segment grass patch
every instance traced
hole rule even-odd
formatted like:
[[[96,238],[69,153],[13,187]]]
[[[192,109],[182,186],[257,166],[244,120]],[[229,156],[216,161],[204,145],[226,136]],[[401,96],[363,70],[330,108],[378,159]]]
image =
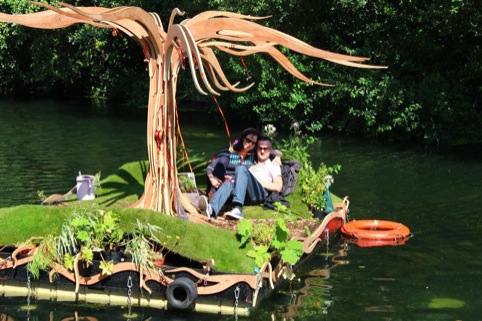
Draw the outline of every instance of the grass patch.
[[[99,208],[109,208],[118,213],[121,219],[119,226],[126,232],[132,231],[136,226],[136,220],[160,226],[164,234],[181,237],[175,251],[185,257],[199,261],[215,260],[216,264],[214,268],[218,271],[248,273],[254,273],[254,260],[246,256],[249,248],[239,248],[239,243],[234,232],[224,230],[207,225],[195,224],[154,211],[126,207],[136,201],[143,192],[143,183],[147,167],[147,162],[132,162],[124,165],[114,174],[102,181],[101,187],[96,189],[97,198],[92,201],[79,201],[72,197],[64,202],[69,206],[55,206],[25,205],[0,209],[0,225],[3,231],[0,235],[0,244],[8,245],[21,243],[34,236],[45,236],[49,234],[59,234],[62,225],[76,210],[96,204]],[[159,235],[161,240],[165,236]]]

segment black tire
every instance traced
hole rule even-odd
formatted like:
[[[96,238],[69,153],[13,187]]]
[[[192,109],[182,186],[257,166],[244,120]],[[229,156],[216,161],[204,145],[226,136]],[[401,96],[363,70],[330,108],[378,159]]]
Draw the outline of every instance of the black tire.
[[[180,277],[167,286],[166,296],[168,303],[168,308],[178,310],[191,310],[194,308],[196,299],[198,294],[197,289],[193,281],[188,278],[184,277]]]

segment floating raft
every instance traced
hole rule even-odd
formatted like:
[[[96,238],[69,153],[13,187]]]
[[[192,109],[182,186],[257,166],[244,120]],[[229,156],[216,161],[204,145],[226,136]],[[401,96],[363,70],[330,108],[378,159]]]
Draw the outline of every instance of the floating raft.
[[[271,292],[282,278],[286,264],[274,253],[258,272],[252,275],[220,272],[190,261],[184,258],[178,258],[179,266],[165,264],[154,270],[143,270],[131,262],[126,261],[115,264],[112,275],[101,275],[99,267],[100,261],[95,259],[89,268],[83,268],[79,262],[73,272],[55,264],[50,271],[41,274],[39,280],[35,280],[28,274],[27,265],[32,260],[36,249],[34,244],[20,248],[4,248],[0,254],[0,296],[11,297],[25,297],[30,296],[40,300],[55,300],[61,302],[76,302],[99,303],[117,306],[147,307],[162,309],[191,310],[197,312],[230,315],[246,316],[258,305],[262,298]],[[298,236],[296,239],[303,242],[304,259],[339,230],[347,220],[348,200],[336,205],[336,209],[324,217],[307,237]],[[293,267],[296,271],[299,262]]]

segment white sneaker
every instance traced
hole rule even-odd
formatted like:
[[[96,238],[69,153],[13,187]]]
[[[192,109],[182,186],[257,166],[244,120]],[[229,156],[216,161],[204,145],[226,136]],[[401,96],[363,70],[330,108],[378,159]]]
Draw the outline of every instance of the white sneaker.
[[[243,219],[243,215],[240,209],[236,207],[232,209],[232,210],[225,213],[225,216],[238,220],[242,220]]]
[[[212,218],[213,211],[212,208],[211,204],[208,203],[208,200],[206,196],[203,195],[199,197],[198,203],[198,207],[201,213],[207,216],[209,217],[207,218]]]

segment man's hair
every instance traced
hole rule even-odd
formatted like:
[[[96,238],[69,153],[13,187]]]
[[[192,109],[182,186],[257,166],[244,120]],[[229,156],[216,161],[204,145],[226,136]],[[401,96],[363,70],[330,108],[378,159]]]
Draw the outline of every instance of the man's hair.
[[[261,141],[266,142],[266,141],[269,142],[270,146],[271,149],[272,147],[272,143],[271,139],[267,136],[263,136],[265,135],[261,136],[258,139],[257,144],[258,146]]]

